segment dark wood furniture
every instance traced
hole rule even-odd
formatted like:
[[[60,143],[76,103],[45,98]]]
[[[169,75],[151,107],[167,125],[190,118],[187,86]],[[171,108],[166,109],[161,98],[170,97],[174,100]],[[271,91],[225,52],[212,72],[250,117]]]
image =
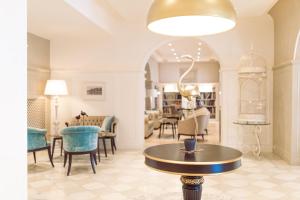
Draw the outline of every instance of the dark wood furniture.
[[[61,140],[61,150],[60,155],[62,156],[63,145],[63,141],[62,136],[58,135],[59,136],[55,136],[53,137],[52,146],[52,152],[51,155],[53,160],[53,157],[55,148],[55,144],[57,140]]]
[[[88,154],[90,155],[90,160],[92,168],[94,174],[96,174],[95,165],[96,164],[97,166],[96,151],[97,153],[96,149],[92,151],[78,152],[72,152],[64,151],[64,168],[68,159],[69,159],[68,166],[67,176],[69,176],[70,172],[71,172],[72,158],[73,155],[77,155]]]
[[[176,130],[176,128],[178,120],[175,118],[162,118],[161,121],[159,132],[159,137],[158,135],[159,139],[164,133],[164,129],[167,128],[168,125],[170,125],[172,129],[173,138],[175,138]]]
[[[196,153],[187,153],[183,150],[185,145],[181,144],[165,144],[149,147],[144,151],[145,159],[145,164],[149,167],[157,171],[179,175],[181,175],[181,178],[184,200],[201,200],[202,186],[204,180],[203,176],[208,175],[219,174],[235,170],[241,166],[241,161],[242,153],[235,149],[218,145],[204,144],[198,144]]]
[[[102,144],[103,142],[105,156],[107,157],[106,141],[105,141],[106,139],[110,140],[111,146],[112,154],[114,154],[114,151],[118,149],[117,148],[115,142],[116,135],[115,132],[100,132],[98,135],[98,149],[97,147],[98,153],[98,158],[100,163],[100,142],[102,139]],[[114,129],[113,131],[115,131]]]
[[[36,152],[38,151],[47,150],[50,162],[51,162],[52,167],[54,167],[53,160],[52,162],[51,148],[50,144],[45,145],[47,146],[41,148],[29,150],[26,152],[30,153],[28,152],[33,152],[34,160],[35,164],[36,162]]]

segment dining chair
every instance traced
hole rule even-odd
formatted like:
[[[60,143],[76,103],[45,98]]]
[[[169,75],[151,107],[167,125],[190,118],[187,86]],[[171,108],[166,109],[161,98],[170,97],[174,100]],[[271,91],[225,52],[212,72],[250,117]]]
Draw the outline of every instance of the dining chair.
[[[100,128],[96,126],[69,126],[71,127],[64,128],[61,132],[62,138],[63,136],[64,162],[64,168],[68,159],[69,160],[68,165],[67,177],[68,176],[69,176],[71,170],[72,160],[72,156],[74,155],[89,154],[90,156],[90,160],[93,172],[96,173],[95,166],[95,164],[97,164],[96,154],[97,150],[98,138],[98,133],[100,130]]]

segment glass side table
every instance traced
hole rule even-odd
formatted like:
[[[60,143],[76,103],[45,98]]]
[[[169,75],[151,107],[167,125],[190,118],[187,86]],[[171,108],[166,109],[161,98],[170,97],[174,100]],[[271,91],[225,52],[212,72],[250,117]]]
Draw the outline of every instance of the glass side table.
[[[269,122],[255,121],[235,121],[234,124],[245,126],[254,126],[253,135],[255,136],[256,142],[255,148],[252,151],[255,156],[259,158],[260,158],[261,154],[261,145],[260,136],[262,132],[262,126],[270,125],[270,123]]]

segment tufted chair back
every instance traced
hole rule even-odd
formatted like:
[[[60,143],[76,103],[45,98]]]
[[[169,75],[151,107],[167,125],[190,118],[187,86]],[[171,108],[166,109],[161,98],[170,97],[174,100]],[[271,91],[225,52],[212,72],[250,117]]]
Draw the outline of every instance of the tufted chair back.
[[[64,128],[61,132],[63,139],[63,148],[68,152],[82,152],[91,151],[97,149],[98,133],[101,129],[97,126],[69,126],[71,127]]]

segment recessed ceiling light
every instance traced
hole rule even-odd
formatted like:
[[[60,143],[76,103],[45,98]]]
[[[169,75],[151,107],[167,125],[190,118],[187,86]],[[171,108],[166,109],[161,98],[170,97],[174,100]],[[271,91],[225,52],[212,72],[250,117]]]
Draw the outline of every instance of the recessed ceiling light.
[[[169,45],[171,48],[172,44],[173,43],[168,43],[168,47]]]
[[[176,50],[173,48],[170,50],[173,52]]]
[[[179,58],[180,57],[176,57],[177,61]]]
[[[178,53],[173,53],[174,56],[178,55],[176,54]]]
[[[201,48],[199,46],[198,51],[201,51]]]
[[[182,62],[179,60],[177,60],[177,62]]]
[[[202,54],[200,53],[202,52],[197,52],[198,55]]]
[[[203,44],[200,42],[197,44],[200,46]]]

